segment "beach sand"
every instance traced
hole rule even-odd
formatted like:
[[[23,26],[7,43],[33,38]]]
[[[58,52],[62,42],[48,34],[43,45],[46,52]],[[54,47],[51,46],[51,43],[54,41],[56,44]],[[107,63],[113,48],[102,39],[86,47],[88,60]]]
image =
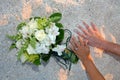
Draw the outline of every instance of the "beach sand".
[[[23,21],[27,21],[30,17],[35,16],[45,16],[47,17],[54,12],[61,12],[63,16],[61,22],[62,23],[63,23],[65,29],[70,29],[73,33],[73,29],[78,28],[76,27],[79,23],[80,24],[82,25],[82,21],[86,21],[89,25],[90,22],[94,22],[96,24],[103,35],[107,40],[120,44],[120,16],[120,0],[0,0],[0,80],[88,80],[86,73],[82,66],[81,67],[80,61],[76,64],[72,65],[71,71],[69,75],[67,75],[66,71],[56,63],[56,62],[52,57],[50,60],[47,65],[35,66],[31,64],[26,64],[22,65],[21,62],[17,61],[16,53],[17,53],[16,49],[9,51],[9,47],[12,42],[6,37],[6,34],[9,34],[14,35],[16,32],[16,25]],[[108,54],[102,53],[104,52],[98,49],[92,48],[91,49],[91,53],[94,60],[95,64],[101,73],[105,76],[106,80],[120,80],[120,57],[118,57],[109,53]]]

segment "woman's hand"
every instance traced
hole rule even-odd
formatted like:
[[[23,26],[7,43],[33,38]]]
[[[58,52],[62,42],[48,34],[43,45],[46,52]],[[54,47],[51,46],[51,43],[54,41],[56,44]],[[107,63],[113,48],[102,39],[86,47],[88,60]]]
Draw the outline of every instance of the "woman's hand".
[[[94,47],[101,48],[103,48],[101,47],[105,45],[100,43],[106,42],[105,41],[104,38],[99,31],[95,24],[91,23],[91,25],[90,27],[87,23],[83,22],[83,25],[87,28],[85,29],[81,26],[80,25],[78,26],[79,30],[80,30],[84,33],[79,32],[81,31],[75,30],[75,32],[85,40],[87,40],[89,45]]]
[[[73,51],[81,60],[83,62],[86,60],[88,60],[90,55],[90,50],[88,46],[86,41],[82,41],[82,38],[80,37],[78,37],[78,40],[73,36],[70,42],[70,47]]]
[[[90,50],[87,44],[87,42],[82,40],[81,37],[78,37],[78,40],[73,36],[70,42],[70,47],[74,52],[81,60],[82,61],[84,66],[85,66],[86,72],[87,72],[90,79],[91,80],[105,80],[101,73],[100,73],[96,67],[91,59],[90,52]]]

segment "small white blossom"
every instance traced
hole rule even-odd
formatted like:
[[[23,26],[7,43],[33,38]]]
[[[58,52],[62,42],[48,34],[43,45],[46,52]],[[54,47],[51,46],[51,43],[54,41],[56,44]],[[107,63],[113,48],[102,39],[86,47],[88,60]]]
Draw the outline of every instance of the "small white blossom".
[[[49,37],[48,34],[45,39],[42,41],[41,40],[41,44],[46,44],[44,45],[49,46],[53,43],[52,42]]]
[[[50,27],[51,28],[46,28],[46,31],[48,34],[56,36],[59,35],[59,28],[54,24],[56,23],[52,23]]]
[[[22,46],[23,40],[21,39],[16,42],[16,46],[19,50]]]
[[[48,34],[50,40],[52,44],[55,44],[56,38],[56,36],[54,35]]]
[[[45,39],[46,35],[44,31],[45,30],[39,30],[35,32],[35,36],[37,40],[41,41]]]
[[[23,63],[27,60],[27,56],[24,54],[23,53],[20,57],[21,62]]]
[[[58,46],[54,48],[51,50],[57,52],[59,56],[61,56],[63,51],[65,50],[66,46],[64,45],[56,45]]]
[[[34,48],[30,45],[29,44],[27,50],[28,54],[37,54]]]
[[[38,26],[37,22],[33,19],[28,23],[29,29],[30,34],[32,34],[36,29],[37,31]]]
[[[42,41],[41,42],[41,43],[47,45],[45,46],[50,46],[51,44],[55,44],[56,40],[56,36],[55,36],[48,34],[44,40]]]
[[[29,35],[29,27],[27,26],[23,26],[21,30],[19,30],[21,34],[22,33],[23,38],[27,38]]]
[[[35,51],[38,53],[48,54],[49,52],[49,47],[45,46],[45,44],[42,44],[38,43],[37,42]]]
[[[52,23],[52,24],[49,29],[47,26],[46,31],[48,33],[49,41],[52,43],[50,44],[55,44],[57,34],[58,36],[59,34],[59,28],[54,24],[56,23]]]

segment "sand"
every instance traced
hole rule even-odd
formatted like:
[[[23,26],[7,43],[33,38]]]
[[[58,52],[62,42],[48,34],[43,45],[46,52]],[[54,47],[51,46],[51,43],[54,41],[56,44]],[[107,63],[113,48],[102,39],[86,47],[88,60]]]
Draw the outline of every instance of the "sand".
[[[80,60],[78,64],[73,65],[71,70],[70,75],[67,75],[66,71],[61,68],[56,62],[53,58],[51,58],[48,64],[37,67],[31,64],[27,64],[23,65],[18,61],[17,60],[16,53],[18,52],[14,49],[11,51],[9,51],[9,47],[12,42],[8,39],[6,38],[6,34],[10,34],[12,35],[16,33],[16,28],[17,24],[23,21],[27,21],[30,17],[35,16],[44,16],[48,17],[51,13],[56,12],[60,12],[64,15],[61,21],[66,29],[70,29],[72,32],[76,27],[76,25],[81,24],[82,21],[86,21],[88,23],[93,22],[98,25],[98,27],[101,31],[103,35],[108,40],[119,44],[120,42],[120,38],[119,33],[120,35],[120,28],[119,30],[120,24],[120,0],[0,0],[0,80],[88,80],[85,70],[81,67]],[[114,56],[116,55],[106,54],[102,52],[102,51],[91,48],[91,53],[94,60],[95,64],[101,73],[105,76],[106,80],[119,80],[120,78],[120,57]],[[93,50],[95,50],[100,54],[98,54]]]

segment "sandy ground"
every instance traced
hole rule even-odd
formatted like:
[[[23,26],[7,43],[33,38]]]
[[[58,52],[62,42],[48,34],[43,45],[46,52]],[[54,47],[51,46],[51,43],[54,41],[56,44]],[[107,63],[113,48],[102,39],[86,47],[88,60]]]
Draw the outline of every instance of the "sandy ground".
[[[71,72],[69,76],[67,76],[65,71],[57,64],[53,58],[51,58],[49,63],[45,66],[42,65],[38,67],[35,66],[30,64],[21,65],[21,64],[18,60],[17,62],[16,54],[16,50],[9,51],[8,49],[11,43],[11,41],[7,39],[5,35],[8,34],[15,34],[16,32],[16,27],[19,22],[24,21],[31,17],[32,16],[49,16],[51,13],[59,11],[63,14],[63,17],[61,21],[64,25],[64,27],[71,30],[75,29],[77,24],[81,24],[81,21],[85,20],[88,24],[92,21],[97,24],[102,33],[105,37],[108,40],[114,42],[120,43],[120,38],[119,36],[120,32],[119,26],[120,28],[120,0],[0,0],[0,80],[88,80],[86,73],[81,66],[80,62],[77,64],[72,66],[72,68]],[[91,52],[94,60],[97,67],[104,76],[105,76],[106,80],[120,80],[120,58],[114,55],[102,53],[102,51],[91,48]]]

